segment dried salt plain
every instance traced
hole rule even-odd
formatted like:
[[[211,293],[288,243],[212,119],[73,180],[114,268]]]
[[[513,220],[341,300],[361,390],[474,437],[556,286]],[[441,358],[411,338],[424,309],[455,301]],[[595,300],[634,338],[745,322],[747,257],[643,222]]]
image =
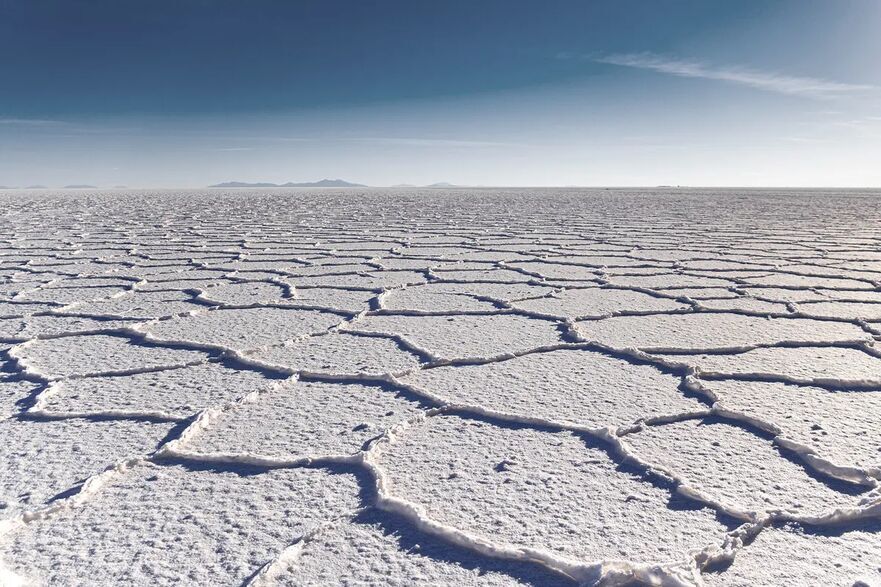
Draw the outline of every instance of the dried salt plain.
[[[4,585],[508,585],[641,584],[730,586],[881,585],[881,289],[881,193],[647,190],[202,191],[184,192],[0,192],[0,582]]]

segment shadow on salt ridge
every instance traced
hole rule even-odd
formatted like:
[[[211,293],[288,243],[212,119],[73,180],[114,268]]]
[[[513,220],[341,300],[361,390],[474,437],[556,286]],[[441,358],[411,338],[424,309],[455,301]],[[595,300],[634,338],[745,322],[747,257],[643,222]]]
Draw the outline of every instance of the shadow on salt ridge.
[[[572,349],[531,354],[504,361],[478,365],[446,366],[416,371],[400,380],[406,385],[426,390],[434,396],[456,405],[478,406],[488,411],[532,420],[539,418],[555,423],[596,429],[629,425],[641,419],[687,413],[703,409],[705,405],[682,392],[680,378],[663,372],[656,367],[627,361],[590,350]]]
[[[316,381],[297,381],[273,389],[248,402],[233,406],[219,414],[211,424],[178,450],[194,457],[219,455],[226,460],[285,463],[314,457],[337,456],[352,456],[365,449],[368,443],[389,428],[417,417],[429,406],[418,398],[384,384],[367,385],[358,383],[327,383]]]
[[[695,369],[701,378],[716,379],[735,379],[789,383],[822,387],[844,391],[866,389],[881,390],[881,359],[856,348],[835,346],[797,346],[793,347],[771,347],[759,348],[740,353],[724,354],[654,354],[666,362],[687,364]]]
[[[447,359],[459,358],[489,357],[525,351],[534,348],[562,342],[557,322],[511,314],[490,315],[422,316],[368,316],[346,327],[347,329],[367,332],[396,334],[439,357]]]
[[[255,349],[266,345],[277,344],[306,335],[326,330],[340,323],[344,318],[338,314],[319,310],[283,309],[279,308],[250,308],[246,309],[219,309],[195,316],[178,318],[149,324],[142,329],[156,340],[185,341],[216,348],[243,350]]]
[[[708,502],[721,504],[731,512],[744,512],[759,517],[781,510],[793,516],[821,516],[839,509],[858,506],[860,496],[870,489],[819,476],[793,454],[774,445],[772,436],[739,423],[715,418],[705,418],[645,427],[621,438],[629,452],[650,466],[666,472],[683,484],[707,496]]]
[[[0,421],[0,435],[4,440],[0,445],[0,467],[5,473],[0,479],[0,501],[6,505],[0,511],[0,518],[36,509],[55,496],[88,477],[98,474],[110,464],[135,455],[147,455],[174,429],[171,424],[113,420],[93,421],[78,419],[45,422],[10,418]]]
[[[492,541],[516,546],[547,549],[557,556],[583,561],[628,560],[638,564],[687,561],[692,551],[720,543],[731,526],[720,522],[716,512],[672,494],[627,472],[627,466],[616,463],[596,442],[567,433],[542,432],[529,427],[499,426],[481,421],[450,416],[436,416],[406,433],[389,446],[383,446],[377,456],[378,465],[385,471],[390,495],[412,501],[424,508],[430,518]]]
[[[191,582],[202,584],[240,584],[313,526],[352,513],[361,505],[359,483],[354,476],[312,469],[273,470],[245,476],[229,472],[170,466],[158,467],[144,462],[112,480],[75,511],[63,511],[45,520],[33,522],[7,536],[4,557],[8,567],[23,576],[38,568],[39,579],[49,584],[73,584],[85,577],[96,584],[111,583],[170,585]],[[132,556],[138,558],[138,565],[131,565]],[[107,556],[94,556],[95,551]]]
[[[791,525],[763,529],[754,540],[739,551],[731,564],[704,574],[703,579],[708,587],[730,587],[746,585],[852,585],[856,587],[866,587],[877,584],[881,579],[878,563],[881,558],[881,522],[874,519],[834,528]]]
[[[196,364],[207,360],[210,356],[204,352],[153,343],[146,343],[121,336],[105,334],[82,335],[48,339],[38,339],[24,343],[12,349],[10,353],[27,372],[49,379],[65,377],[121,373],[135,373],[164,368]]]
[[[576,330],[585,339],[615,348],[639,348],[645,350],[680,350],[697,351],[713,349],[748,349],[756,346],[792,342],[871,341],[872,337],[855,324],[796,318],[767,318],[724,313],[699,312],[695,313],[671,315],[623,316],[577,323]]]
[[[395,339],[382,336],[361,335],[343,332],[332,332],[266,348],[248,355],[249,358],[285,371],[332,375],[367,375],[378,376],[384,373],[397,373],[409,370],[420,365],[422,357],[403,346]]]
[[[881,445],[877,433],[877,414],[881,412],[881,392],[837,392],[810,386],[796,386],[779,383],[728,380],[703,382],[704,386],[718,398],[718,405],[773,428],[788,439],[810,448],[816,455],[839,465],[857,467],[868,471],[881,479]]]

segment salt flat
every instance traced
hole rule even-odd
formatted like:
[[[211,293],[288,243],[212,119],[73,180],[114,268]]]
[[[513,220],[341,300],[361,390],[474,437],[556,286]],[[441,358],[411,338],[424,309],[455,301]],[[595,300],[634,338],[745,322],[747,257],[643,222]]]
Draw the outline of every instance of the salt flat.
[[[269,190],[0,192],[0,584],[5,585],[388,585],[881,585],[881,193],[865,191],[631,190]]]

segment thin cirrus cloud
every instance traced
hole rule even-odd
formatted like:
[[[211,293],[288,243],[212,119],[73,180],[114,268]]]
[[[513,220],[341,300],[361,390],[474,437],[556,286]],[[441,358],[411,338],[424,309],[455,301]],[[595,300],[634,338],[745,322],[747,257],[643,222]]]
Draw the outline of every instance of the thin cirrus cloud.
[[[67,123],[57,120],[41,119],[7,118],[0,117],[0,125],[32,126],[40,126],[63,125]]]
[[[738,66],[714,66],[697,61],[671,58],[647,52],[641,53],[617,54],[588,57],[595,62],[653,71],[680,77],[716,80],[783,94],[815,98],[833,98],[874,89],[874,86],[841,82],[812,77],[791,76],[775,72],[764,71]]]
[[[530,146],[520,143],[476,140],[459,140],[428,138],[388,137],[351,137],[339,140],[349,141],[347,142],[372,143],[390,145],[424,147],[521,147]]]

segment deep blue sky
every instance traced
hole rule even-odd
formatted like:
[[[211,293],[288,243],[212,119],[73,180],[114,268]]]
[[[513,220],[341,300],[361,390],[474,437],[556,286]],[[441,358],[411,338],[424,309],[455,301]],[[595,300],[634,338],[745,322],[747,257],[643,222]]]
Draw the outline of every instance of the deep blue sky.
[[[647,2],[643,0],[521,2],[505,0],[471,2],[405,1],[177,1],[171,2],[59,0],[3,0],[0,40],[5,82],[1,105],[9,116],[75,116],[80,114],[246,112],[360,104],[378,101],[457,95],[546,84],[591,75],[582,64],[552,58],[560,52],[631,52],[635,44],[662,52],[673,50],[684,35],[709,34],[724,24],[758,18],[767,10],[767,2]],[[671,6],[689,18],[672,17]]]
[[[881,3],[874,0],[689,1],[388,1],[88,1],[0,0],[0,184],[79,183],[150,185],[197,185],[227,179],[304,180],[329,175],[377,184],[440,181],[511,185],[612,184],[879,185],[881,112],[877,85],[881,85]]]

